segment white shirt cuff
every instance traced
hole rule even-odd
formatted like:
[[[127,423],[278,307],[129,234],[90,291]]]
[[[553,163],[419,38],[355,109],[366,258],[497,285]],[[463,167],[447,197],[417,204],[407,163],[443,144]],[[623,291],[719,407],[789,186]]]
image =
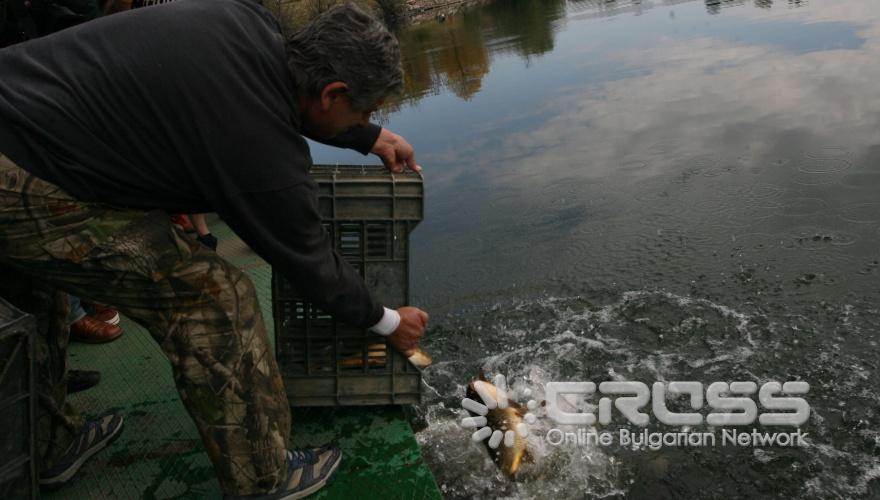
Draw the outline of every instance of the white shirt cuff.
[[[380,335],[387,336],[394,332],[398,327],[401,319],[399,313],[395,310],[385,307],[382,319],[375,325],[369,329]]]

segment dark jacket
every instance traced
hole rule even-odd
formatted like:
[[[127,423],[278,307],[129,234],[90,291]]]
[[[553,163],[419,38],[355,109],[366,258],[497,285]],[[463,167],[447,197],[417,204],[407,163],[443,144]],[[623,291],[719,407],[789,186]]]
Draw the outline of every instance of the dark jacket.
[[[318,212],[316,184],[308,176],[312,156],[301,133],[294,85],[288,70],[280,26],[266,10],[250,0],[187,0],[108,16],[41,38],[0,50],[0,151],[34,174],[56,184],[79,199],[123,207],[191,213],[215,211],[256,252],[295,283],[322,309],[355,326],[370,327],[381,319],[383,310],[371,297],[358,273],[333,250],[330,238],[323,229]],[[368,153],[382,129],[373,125],[353,130],[328,143]]]

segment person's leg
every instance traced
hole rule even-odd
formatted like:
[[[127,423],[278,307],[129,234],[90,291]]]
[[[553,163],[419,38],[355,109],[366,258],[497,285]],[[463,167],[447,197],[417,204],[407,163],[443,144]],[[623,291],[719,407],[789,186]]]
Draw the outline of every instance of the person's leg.
[[[0,260],[81,298],[109,304],[147,328],[171,361],[175,381],[182,400],[196,424],[225,494],[240,495],[263,493],[277,487],[286,477],[286,447],[290,430],[290,412],[280,373],[270,346],[252,282],[241,271],[171,226],[165,213],[115,210],[102,206],[77,202],[58,188],[31,175],[0,156]]]
[[[190,218],[197,232],[197,240],[212,250],[217,251],[218,240],[210,231],[206,222],[206,217],[204,213],[198,214],[190,214]]]
[[[78,296],[73,295],[69,295],[70,312],[68,322],[72,324],[84,318],[87,314]]]
[[[199,213],[197,214],[189,214],[190,219],[198,235],[202,236],[210,234],[210,230],[207,225],[206,221],[206,217],[204,213]]]

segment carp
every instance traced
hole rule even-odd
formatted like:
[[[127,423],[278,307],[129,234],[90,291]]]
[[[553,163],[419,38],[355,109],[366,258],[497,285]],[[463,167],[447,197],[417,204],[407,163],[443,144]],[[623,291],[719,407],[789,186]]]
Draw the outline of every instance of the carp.
[[[527,444],[528,427],[525,421],[527,410],[516,402],[508,398],[507,393],[486,380],[485,375],[480,372],[478,380],[473,381],[467,386],[466,393],[467,398],[462,403],[462,407],[466,409],[472,416],[462,421],[463,426],[477,429],[471,438],[475,441],[482,441],[494,463],[498,466],[504,476],[511,480],[515,479],[523,461],[532,461]],[[469,400],[478,404],[468,403]]]
[[[432,357],[425,352],[420,348],[416,348],[415,352],[407,358],[410,362],[412,364],[419,369],[423,369],[430,365],[433,361]]]

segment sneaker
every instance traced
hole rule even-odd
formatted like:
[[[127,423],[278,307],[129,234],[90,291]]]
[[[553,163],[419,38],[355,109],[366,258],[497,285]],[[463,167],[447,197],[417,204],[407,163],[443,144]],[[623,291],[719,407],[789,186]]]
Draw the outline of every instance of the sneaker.
[[[89,370],[69,370],[68,375],[67,390],[68,394],[84,391],[96,385],[100,382],[100,372]]]
[[[123,426],[123,417],[117,413],[109,413],[86,423],[75,438],[64,455],[59,458],[53,466],[41,472],[39,482],[41,487],[51,488],[61,486],[72,478],[90,457],[105,447],[120,434]]]
[[[97,304],[93,304],[94,314],[91,315],[96,319],[112,325],[117,325],[120,321],[120,316],[117,310],[109,306],[95,303]]]
[[[123,333],[123,329],[117,325],[112,325],[96,319],[90,316],[86,316],[70,325],[70,336],[71,340],[87,343],[102,343],[109,342],[116,339]]]
[[[286,481],[274,491],[264,495],[238,496],[223,496],[224,500],[291,500],[303,498],[316,492],[325,486],[335,473],[342,459],[342,454],[340,448],[329,446],[317,448],[296,450],[289,450],[287,456],[288,460],[287,477]]]

